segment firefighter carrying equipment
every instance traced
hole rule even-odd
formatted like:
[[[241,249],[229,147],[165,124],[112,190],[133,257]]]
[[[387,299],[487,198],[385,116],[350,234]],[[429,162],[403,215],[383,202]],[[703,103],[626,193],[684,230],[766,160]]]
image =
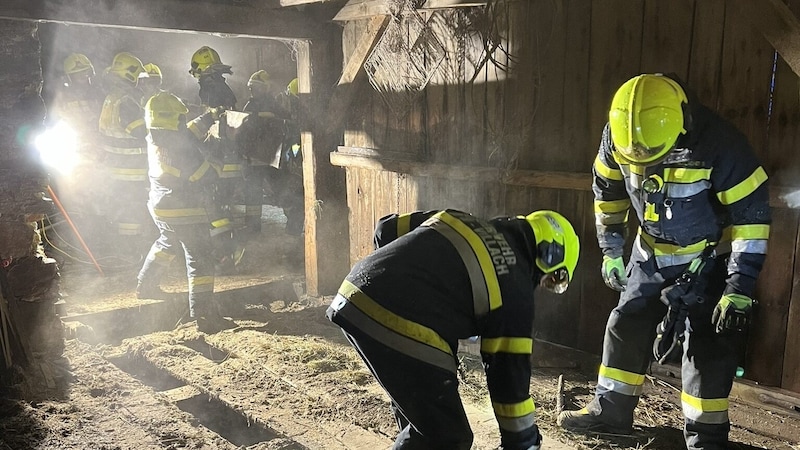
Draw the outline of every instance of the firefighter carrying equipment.
[[[200,78],[201,76],[216,73],[231,73],[231,66],[223,64],[217,51],[207,46],[203,46],[192,55],[189,73],[196,78]]]
[[[91,71],[91,75],[95,74],[94,66],[86,55],[78,53],[72,53],[66,57],[63,64],[64,74],[70,75],[86,71]]]
[[[106,69],[106,73],[115,75],[118,78],[126,81],[135,86],[138,82],[139,75],[145,70],[143,64],[140,59],[128,52],[119,52],[113,59],[111,66]]]
[[[533,231],[536,241],[536,265],[547,275],[541,279],[543,287],[558,294],[564,293],[573,277],[579,255],[579,239],[570,222],[562,215],[554,211],[546,210],[540,210],[527,215],[525,219]]]
[[[691,262],[675,282],[663,289],[661,293],[661,300],[668,308],[667,313],[661,322],[656,326],[656,336],[653,346],[653,355],[658,364],[664,364],[676,350],[681,349],[685,339],[686,321],[691,307],[704,301],[703,296],[706,284],[701,274],[708,260],[714,256],[715,245],[708,245],[700,255]]]
[[[625,265],[622,256],[612,257],[604,254],[601,268],[603,280],[608,287],[616,291],[621,292],[625,290],[627,282],[627,277]]]
[[[747,296],[740,294],[731,293],[722,296],[715,308],[712,315],[712,322],[715,326],[716,333],[722,333],[727,331],[740,332],[746,332],[749,324],[752,310],[757,303],[755,300]]]
[[[674,147],[679,136],[685,134],[684,106],[688,101],[683,88],[675,81],[661,74],[643,74],[630,79],[619,88],[613,98],[609,114],[609,121],[612,138],[620,157],[630,164],[646,166],[657,164],[665,158]]]
[[[186,116],[189,111],[186,105],[176,96],[167,92],[160,92],[149,99],[145,107],[145,121],[148,129],[157,129],[177,131],[185,124]]]

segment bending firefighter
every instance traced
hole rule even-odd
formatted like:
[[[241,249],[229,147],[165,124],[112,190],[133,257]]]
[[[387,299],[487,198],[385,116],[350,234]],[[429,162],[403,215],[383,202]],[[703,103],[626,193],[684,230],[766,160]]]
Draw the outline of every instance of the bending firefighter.
[[[535,406],[529,394],[534,312],[534,291],[538,285],[557,293],[564,293],[573,277],[579,254],[579,240],[571,224],[561,215],[552,211],[536,211],[527,216],[507,217],[484,220],[453,209],[387,216],[381,219],[375,233],[377,249],[353,267],[327,311],[328,318],[339,326],[389,396],[400,431],[392,448],[466,450],[471,448],[473,435],[458,393],[457,356],[458,340],[481,336],[481,352],[494,411],[500,429],[502,448],[506,450],[539,450],[542,439],[535,421]]]
[[[656,334],[667,342],[656,342],[656,358],[664,359],[671,348],[682,348],[682,403],[685,420],[684,435],[687,449],[727,449],[729,428],[728,397],[737,368],[743,332],[754,304],[753,292],[766,255],[770,225],[767,176],[742,132],[703,105],[675,79],[661,74],[644,74],[626,81],[615,93],[593,170],[597,235],[603,254],[602,273],[608,286],[622,292],[619,303],[608,318],[595,397],[583,410],[562,412],[557,422],[567,429],[619,433],[631,432],[634,409],[641,394]],[[640,225],[626,269],[622,259],[629,207],[635,209]]]
[[[149,99],[146,105],[146,114],[150,187],[148,207],[160,234],[152,245],[138,276],[137,296],[143,299],[163,296],[158,283],[169,264],[176,256],[176,252],[182,249],[185,260],[189,291],[189,316],[196,320],[198,331],[209,332],[234,327],[234,323],[222,317],[213,298],[214,280],[214,263],[212,257],[212,246],[208,228],[209,218],[206,208],[211,202],[212,186],[218,176],[198,148],[196,138],[187,128],[186,121],[187,107],[178,97],[166,92],[160,92]]]

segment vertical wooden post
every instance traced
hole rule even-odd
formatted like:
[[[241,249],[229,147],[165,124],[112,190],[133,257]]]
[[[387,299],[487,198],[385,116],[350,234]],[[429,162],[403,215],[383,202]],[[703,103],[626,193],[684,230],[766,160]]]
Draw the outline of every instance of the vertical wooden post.
[[[330,39],[312,42],[302,41],[296,43],[298,66],[298,84],[301,108],[304,113],[301,136],[305,201],[305,256],[306,290],[309,296],[333,295],[349,269],[349,240],[345,177],[344,169],[333,166],[330,162],[329,153],[336,150],[341,140],[341,130],[328,131],[328,122],[333,119],[327,112],[328,101],[341,69],[341,48],[335,44],[341,42],[341,36],[336,34],[338,27],[332,27]]]

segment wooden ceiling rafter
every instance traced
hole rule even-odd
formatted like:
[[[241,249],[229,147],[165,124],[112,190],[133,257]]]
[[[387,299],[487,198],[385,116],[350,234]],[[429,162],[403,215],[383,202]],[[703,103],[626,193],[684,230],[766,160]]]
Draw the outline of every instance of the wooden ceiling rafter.
[[[743,16],[748,18],[787,63],[794,73],[800,75],[800,22],[785,3],[780,0],[730,0],[730,2]]]

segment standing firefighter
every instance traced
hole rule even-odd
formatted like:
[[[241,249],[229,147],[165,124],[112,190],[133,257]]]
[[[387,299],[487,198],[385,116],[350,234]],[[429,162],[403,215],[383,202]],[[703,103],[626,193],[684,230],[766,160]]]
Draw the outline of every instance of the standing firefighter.
[[[168,265],[182,247],[185,260],[189,290],[189,313],[191,318],[197,320],[197,329],[204,332],[213,332],[234,326],[232,322],[222,317],[213,299],[214,279],[214,265],[211,254],[212,248],[208,229],[209,217],[206,208],[210,203],[211,186],[216,179],[216,173],[199,150],[197,140],[187,128],[186,121],[187,107],[178,97],[166,92],[161,92],[150,98],[146,105],[146,120],[148,132],[148,152],[150,187],[148,207],[160,234],[151,247],[138,276],[137,297],[150,298],[162,295],[159,285],[160,279]]]
[[[602,273],[608,287],[622,292],[618,306],[611,312],[607,324],[595,399],[580,411],[562,412],[557,423],[568,429],[623,433],[631,432],[633,413],[643,386],[658,325],[659,338],[682,343],[682,402],[685,419],[684,433],[687,449],[727,449],[729,428],[728,397],[737,367],[741,333],[752,310],[755,284],[766,255],[770,218],[766,174],[744,136],[732,125],[701,104],[674,79],[660,74],[645,74],[632,78],[621,86],[614,96],[593,171],[597,236],[604,255]],[[622,264],[628,209],[632,205],[641,223],[627,268]],[[665,347],[656,342],[656,356],[663,359]],[[685,311],[677,322],[675,311]]]
[[[112,88],[105,99],[99,119],[99,129],[105,154],[105,161],[109,184],[106,194],[110,218],[116,225],[118,237],[117,247],[131,256],[139,255],[140,240],[146,232],[146,226],[150,223],[145,205],[147,196],[147,155],[145,139],[146,132],[143,111],[140,103],[141,92],[137,90],[138,79],[144,68],[140,60],[130,53],[122,52],[115,56],[111,66],[106,69],[106,77]]]
[[[386,216],[380,221],[374,237],[379,248],[353,267],[327,311],[328,318],[340,327],[389,396],[400,430],[393,449],[430,449],[469,450],[473,436],[458,393],[457,358],[458,340],[481,335],[481,352],[494,411],[500,428],[502,445],[505,450],[539,450],[542,441],[534,416],[535,406],[529,394],[535,288],[540,285],[556,293],[564,293],[572,277],[579,255],[579,241],[570,222],[554,211],[538,211],[526,216],[496,218],[486,221],[456,210],[446,210]]]

